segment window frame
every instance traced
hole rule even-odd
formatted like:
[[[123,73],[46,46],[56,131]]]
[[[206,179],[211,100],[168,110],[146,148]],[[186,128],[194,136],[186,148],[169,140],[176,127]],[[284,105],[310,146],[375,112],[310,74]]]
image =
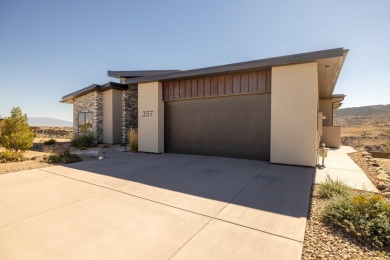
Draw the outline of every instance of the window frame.
[[[79,112],[78,115],[78,133],[87,133],[92,132],[92,128],[93,114],[92,112]],[[81,117],[83,117],[82,121],[83,121],[80,125],[80,121]],[[88,125],[88,123],[90,123],[89,127],[87,127]],[[83,131],[83,126],[85,126]],[[88,119],[90,120],[87,120]]]

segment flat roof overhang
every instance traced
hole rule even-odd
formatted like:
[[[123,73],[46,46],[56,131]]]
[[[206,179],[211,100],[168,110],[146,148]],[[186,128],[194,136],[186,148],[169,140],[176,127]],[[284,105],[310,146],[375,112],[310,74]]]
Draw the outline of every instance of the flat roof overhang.
[[[178,72],[181,70],[149,70],[129,71],[110,71],[110,69],[107,73],[108,76],[110,77],[119,78],[117,79],[124,78],[128,79],[132,78],[145,77],[155,75],[159,75],[176,72]]]
[[[339,108],[340,106],[341,108],[342,102],[346,96],[347,95],[341,94],[335,94],[334,96],[333,94],[331,98],[332,102],[332,106],[333,110],[335,110]]]
[[[128,89],[128,85],[113,82],[109,82],[103,85],[93,84],[87,87],[71,93],[67,95],[63,96],[60,102],[64,103],[68,103],[72,104],[74,102],[75,98],[88,94],[95,91],[99,91],[100,92],[108,90],[113,89],[121,90]]]
[[[319,70],[319,85],[321,80],[326,83],[331,82],[331,87],[330,89],[332,93],[344,60],[348,50],[341,48],[332,49],[298,54],[277,57],[243,62],[197,69],[176,72],[168,73],[161,75],[155,75],[136,78],[130,78],[125,80],[125,84],[134,84],[158,81],[164,81],[185,79],[203,76],[210,76],[229,73],[235,73],[249,71],[269,69],[273,67],[313,62],[317,62],[325,68],[331,60],[337,64],[336,68],[331,76],[328,69],[323,70],[329,74],[322,77],[320,76],[323,72]],[[322,95],[326,96],[330,93],[328,91]],[[321,63],[321,61],[325,61],[325,63]]]

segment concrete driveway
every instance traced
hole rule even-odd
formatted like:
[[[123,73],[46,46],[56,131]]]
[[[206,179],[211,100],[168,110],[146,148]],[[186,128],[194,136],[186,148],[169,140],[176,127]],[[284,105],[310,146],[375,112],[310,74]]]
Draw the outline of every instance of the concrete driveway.
[[[314,173],[314,168],[274,165],[261,161],[173,154],[136,154],[109,151],[106,159],[73,164],[69,166],[58,166],[0,175],[0,259],[202,259],[300,259],[301,255],[312,181]]]

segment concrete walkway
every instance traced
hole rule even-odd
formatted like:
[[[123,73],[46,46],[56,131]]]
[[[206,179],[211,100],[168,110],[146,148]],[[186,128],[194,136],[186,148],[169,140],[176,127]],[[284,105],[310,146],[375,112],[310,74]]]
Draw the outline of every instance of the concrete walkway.
[[[301,258],[305,228],[314,169],[306,167],[271,165],[267,162],[213,157],[167,154],[157,155],[114,152],[106,152],[108,159],[91,161],[64,166],[58,166],[0,175],[0,259],[285,259],[292,260]]]
[[[328,152],[328,156],[325,160],[325,168],[317,168],[316,172],[315,181],[316,184],[320,183],[325,181],[327,174],[334,180],[340,180],[354,189],[371,191],[372,192],[379,192],[375,186],[361,169],[348,155],[348,153],[356,152],[352,147],[348,146],[342,146],[338,149],[332,149]]]

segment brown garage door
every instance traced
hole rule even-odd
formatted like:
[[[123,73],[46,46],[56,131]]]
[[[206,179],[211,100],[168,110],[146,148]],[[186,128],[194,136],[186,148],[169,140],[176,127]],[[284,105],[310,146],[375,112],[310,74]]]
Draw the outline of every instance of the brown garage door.
[[[271,96],[270,92],[265,94],[241,95],[235,96],[193,99],[187,100],[165,101],[165,152],[228,157],[264,160],[270,160],[270,116]]]

